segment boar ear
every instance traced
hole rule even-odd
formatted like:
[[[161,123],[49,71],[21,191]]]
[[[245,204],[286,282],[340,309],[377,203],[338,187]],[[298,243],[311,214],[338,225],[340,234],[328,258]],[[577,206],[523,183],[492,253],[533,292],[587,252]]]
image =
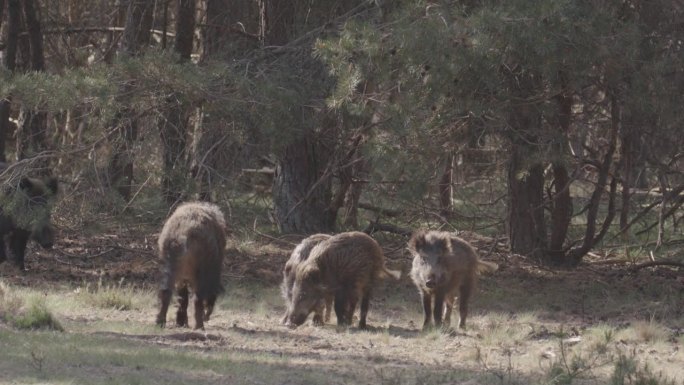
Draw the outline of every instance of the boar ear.
[[[50,190],[53,195],[56,195],[58,191],[58,179],[54,177],[51,177],[47,179],[46,184],[47,188]]]
[[[435,249],[444,254],[449,253],[451,250],[451,242],[450,238],[440,237],[439,237],[435,239],[434,240],[433,244]]]
[[[317,283],[321,281],[322,275],[320,269],[319,269],[315,266],[309,266],[311,265],[304,267],[306,268],[302,270],[302,277],[307,280],[313,283]]]
[[[408,247],[410,251],[415,252],[419,249],[424,247],[426,240],[425,241],[425,236],[426,234],[424,230],[416,230],[412,235],[408,243]]]

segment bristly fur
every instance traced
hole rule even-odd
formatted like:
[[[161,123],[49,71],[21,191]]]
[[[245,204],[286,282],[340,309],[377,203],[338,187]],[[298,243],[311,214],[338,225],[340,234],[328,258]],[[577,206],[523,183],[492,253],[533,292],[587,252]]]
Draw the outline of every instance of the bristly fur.
[[[320,243],[329,239],[332,235],[322,234],[314,234],[304,239],[295,247],[290,256],[283,269],[283,280],[281,284],[281,292],[285,301],[286,311],[281,321],[282,324],[286,324],[292,304],[292,291],[294,284],[297,267],[309,258],[312,249]],[[321,325],[329,321],[332,308],[333,296],[324,298],[325,302],[323,309],[316,309],[314,316],[314,324]]]
[[[449,325],[451,313],[456,296],[459,296],[460,327],[464,329],[468,310],[468,302],[471,295],[474,290],[478,275],[483,272],[493,272],[499,267],[494,263],[480,260],[474,248],[464,240],[446,232],[417,230],[408,242],[408,248],[414,256],[411,273],[412,278],[421,295],[425,317],[423,329],[431,328],[433,320],[436,326]],[[443,305],[447,306],[442,320]]]
[[[399,273],[386,269],[384,262],[384,255],[381,247],[376,241],[365,233],[357,232],[349,232],[336,235],[314,247],[309,258],[297,268],[293,295],[294,299],[290,316],[290,324],[298,325],[304,322],[306,316],[314,309],[310,308],[315,302],[314,298],[300,298],[298,294],[308,296],[312,293],[324,293],[335,298],[335,310],[337,317],[338,325],[349,325],[357,303],[361,300],[361,311],[359,319],[359,327],[363,329],[366,325],[366,317],[372,289],[377,280],[387,275],[397,277]],[[312,269],[321,272],[320,282],[313,282],[309,276]]]
[[[176,288],[180,297],[176,323],[180,326],[187,326],[187,311],[189,290],[195,295],[195,328],[203,328],[203,322],[208,320],[213,310],[214,303],[223,289],[221,282],[221,272],[226,242],[226,224],[222,212],[216,205],[202,202],[193,202],[180,205],[165,223],[158,241],[160,258],[162,262],[162,283],[159,294],[161,302],[161,307],[157,319],[157,325],[164,326],[172,291]]]
[[[41,178],[23,177],[16,183],[4,183],[0,191],[0,264],[6,259],[6,243],[17,266],[20,270],[25,271],[25,253],[28,240],[34,240],[44,248],[51,248],[55,239],[55,230],[51,223],[51,213],[58,190],[58,180],[53,177]],[[8,166],[4,163],[0,162],[0,172]]]

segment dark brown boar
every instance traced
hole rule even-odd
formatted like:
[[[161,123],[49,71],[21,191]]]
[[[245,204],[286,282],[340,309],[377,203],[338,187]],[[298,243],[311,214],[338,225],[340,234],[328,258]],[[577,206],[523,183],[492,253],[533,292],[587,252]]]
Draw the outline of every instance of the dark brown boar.
[[[295,326],[302,325],[312,311],[322,308],[324,299],[334,297],[334,306],[338,326],[350,326],[357,303],[361,300],[360,309],[359,328],[365,328],[372,289],[378,279],[388,275],[399,279],[400,273],[386,268],[382,249],[376,241],[365,233],[357,232],[349,232],[336,235],[320,243],[312,249],[309,258],[298,266],[295,273],[295,281],[292,292],[292,303],[289,310],[288,325]]]
[[[292,290],[294,285],[296,268],[302,263],[308,259],[313,248],[320,243],[329,239],[332,235],[322,234],[314,234],[302,240],[294,249],[289,259],[286,263],[283,270],[283,280],[281,286],[282,294],[285,300],[286,307],[286,311],[281,323],[286,324],[289,317],[289,311],[292,301]],[[333,296],[326,298],[323,304],[324,309],[314,309],[313,323],[316,325],[322,325],[330,320],[330,316],[332,308]]]
[[[495,271],[498,267],[496,264],[479,260],[476,251],[465,241],[447,232],[431,231],[417,231],[411,238],[408,245],[411,252],[414,256],[411,273],[411,277],[420,292],[425,316],[423,330],[431,328],[433,319],[436,327],[448,327],[455,298],[459,297],[460,328],[465,328],[468,309],[468,302],[476,284],[478,273]],[[443,320],[444,304],[446,308]]]
[[[17,266],[23,271],[25,270],[25,250],[29,240],[34,240],[44,248],[48,249],[53,246],[55,235],[54,229],[51,223],[51,213],[58,190],[58,181],[55,177],[41,178],[24,177],[19,180],[17,185],[2,186],[4,191],[0,191],[0,264],[6,259],[5,248],[6,241]],[[7,168],[6,164],[0,162],[0,172]]]
[[[226,224],[222,212],[216,205],[198,202],[181,204],[168,219],[161,232],[158,243],[160,256],[162,263],[162,282],[159,294],[161,305],[156,324],[164,328],[168,307],[175,287],[179,296],[179,306],[176,319],[177,326],[188,326],[187,308],[189,301],[189,290],[194,294],[195,329],[203,328],[204,321],[208,321],[213,310],[216,299],[223,290],[220,279],[226,241]]]

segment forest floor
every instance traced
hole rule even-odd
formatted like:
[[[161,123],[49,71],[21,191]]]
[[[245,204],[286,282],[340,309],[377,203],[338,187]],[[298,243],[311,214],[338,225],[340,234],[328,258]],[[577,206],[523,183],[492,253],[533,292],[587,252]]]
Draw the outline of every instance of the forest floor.
[[[307,323],[293,331],[279,324],[284,308],[279,289],[282,267],[298,238],[276,238],[256,231],[231,238],[223,272],[226,289],[204,331],[173,327],[174,307],[169,310],[169,327],[161,330],[153,325],[158,306],[154,289],[157,284],[156,234],[133,227],[105,235],[91,236],[65,231],[53,250],[42,250],[33,245],[27,252],[28,271],[22,274],[10,263],[0,264],[0,383],[176,384],[191,383],[240,384],[530,384],[684,384],[684,274],[675,268],[661,267],[632,271],[624,264],[604,264],[597,255],[575,270],[548,270],[520,256],[509,256],[496,240],[470,234],[462,234],[478,248],[482,258],[500,264],[499,272],[481,277],[465,330],[421,332],[422,312],[418,295],[408,276],[410,261],[403,237],[377,236],[386,253],[389,267],[404,271],[400,281],[384,281],[374,295],[369,316],[370,330],[340,329],[331,322],[320,328]],[[44,304],[64,330],[23,330],[2,319],[3,301],[21,303],[14,311],[24,312],[36,303]]]

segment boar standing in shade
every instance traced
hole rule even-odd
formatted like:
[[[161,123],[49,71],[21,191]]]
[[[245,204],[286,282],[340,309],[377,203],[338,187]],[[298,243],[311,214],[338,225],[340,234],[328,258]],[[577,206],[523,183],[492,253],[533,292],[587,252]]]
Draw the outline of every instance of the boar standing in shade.
[[[289,315],[289,311],[292,301],[292,291],[294,284],[296,270],[298,266],[309,258],[311,251],[315,246],[324,241],[329,239],[332,235],[322,234],[314,234],[302,240],[293,251],[289,259],[286,263],[283,270],[283,280],[281,286],[282,294],[285,300],[286,307],[286,311],[281,323],[286,325]],[[330,320],[333,298],[333,296],[326,298],[323,304],[324,308],[320,308],[314,309],[313,324],[319,326]]]
[[[377,242],[365,233],[357,232],[349,232],[336,235],[320,243],[312,249],[309,258],[298,266],[295,273],[295,281],[292,292],[292,303],[289,310],[288,324],[293,327],[303,324],[310,313],[317,309],[322,309],[325,298],[334,297],[334,306],[338,326],[347,326],[351,324],[354,311],[360,299],[359,328],[365,328],[372,290],[378,279],[389,275],[398,279],[401,273],[386,268],[382,249]]]
[[[203,328],[203,323],[209,320],[217,297],[223,290],[221,283],[221,272],[226,242],[226,224],[221,210],[214,204],[195,202],[181,204],[165,223],[159,238],[159,250],[162,263],[162,283],[159,293],[161,308],[156,320],[157,325],[164,327],[166,320],[166,316],[173,290],[176,289],[179,297],[179,306],[176,319],[177,326],[188,326],[187,308],[189,301],[189,290],[194,294],[195,329]]]
[[[492,272],[499,268],[496,264],[479,260],[475,250],[465,241],[447,232],[431,231],[418,231],[413,235],[408,244],[410,252],[414,256],[411,273],[411,277],[420,292],[425,316],[423,330],[431,328],[433,318],[435,327],[448,327],[455,298],[459,297],[460,328],[465,328],[468,311],[468,302],[476,284],[478,273],[483,272]],[[445,306],[447,310],[442,318]]]
[[[44,248],[48,249],[52,247],[55,239],[54,229],[51,223],[51,213],[58,190],[58,181],[55,177],[41,178],[22,177],[17,186],[4,187],[0,194],[0,264],[6,259],[6,246],[8,246],[17,266],[23,271],[25,270],[25,252],[27,244],[30,239],[34,240]],[[7,167],[4,163],[0,163],[0,172]]]

